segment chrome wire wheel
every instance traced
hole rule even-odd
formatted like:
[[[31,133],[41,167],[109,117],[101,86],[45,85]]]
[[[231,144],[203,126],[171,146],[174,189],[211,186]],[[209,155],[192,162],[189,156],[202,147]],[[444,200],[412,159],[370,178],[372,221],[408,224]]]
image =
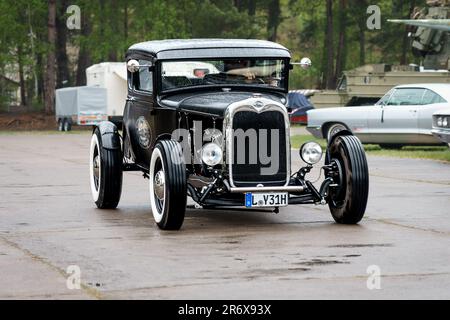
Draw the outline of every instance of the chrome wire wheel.
[[[339,158],[334,158],[330,161],[336,171],[333,178],[336,185],[337,183],[337,187],[331,188],[329,196],[330,196],[330,202],[333,207],[340,208],[344,205],[345,201],[345,194],[347,181],[344,172],[343,160]]]
[[[162,220],[165,207],[166,193],[166,181],[165,170],[163,162],[161,153],[159,149],[155,148],[151,158],[150,169],[150,199],[152,211],[155,220],[158,224]]]
[[[96,191],[99,187],[100,175],[100,156],[98,155],[96,155],[93,161],[93,174]]]
[[[113,138],[117,141],[119,138],[118,133],[114,133],[111,135],[106,135],[102,136],[98,127],[94,131],[91,141],[89,157],[89,177],[92,196],[96,206],[100,209],[115,209],[120,201],[122,186],[122,177],[123,171],[122,167],[123,163],[122,158],[122,152],[120,148],[110,149],[103,147],[105,137],[108,139]]]
[[[157,142],[152,152],[149,169],[150,203],[153,216],[156,223],[161,230],[179,230],[183,223],[186,209],[187,193],[187,177],[186,167],[180,143],[174,140],[162,140]]]
[[[99,150],[99,143],[97,135],[93,134],[91,141],[90,154],[90,179],[91,191],[94,202],[98,200],[100,191],[101,171],[101,156]]]

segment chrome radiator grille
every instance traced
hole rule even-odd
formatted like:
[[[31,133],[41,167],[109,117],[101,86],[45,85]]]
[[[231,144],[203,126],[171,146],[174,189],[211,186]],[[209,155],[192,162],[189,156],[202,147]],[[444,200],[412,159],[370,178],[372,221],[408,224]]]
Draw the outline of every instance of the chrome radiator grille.
[[[285,115],[281,112],[277,110],[273,110],[265,111],[260,113],[249,110],[235,112],[233,116],[232,127],[234,133],[232,145],[232,163],[230,164],[233,184],[237,187],[252,187],[262,184],[265,186],[282,186],[286,184],[289,170],[288,159],[289,161],[288,148],[289,144],[287,140]]]

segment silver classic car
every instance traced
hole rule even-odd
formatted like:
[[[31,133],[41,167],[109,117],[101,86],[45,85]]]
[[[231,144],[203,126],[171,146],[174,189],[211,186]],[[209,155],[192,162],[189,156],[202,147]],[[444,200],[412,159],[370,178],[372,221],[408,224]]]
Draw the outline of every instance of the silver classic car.
[[[312,133],[315,137],[328,139],[336,133],[342,130],[348,130],[358,137],[362,143],[380,144],[383,148],[400,147],[404,145],[437,145],[443,143],[431,134],[432,124],[432,115],[437,111],[450,108],[450,84],[410,84],[395,87],[379,100],[375,105],[371,106],[328,108],[308,111],[308,123],[307,130]]]
[[[437,138],[443,142],[448,144],[450,148],[450,109],[446,109],[435,113],[433,116],[433,127],[432,134],[437,137]]]

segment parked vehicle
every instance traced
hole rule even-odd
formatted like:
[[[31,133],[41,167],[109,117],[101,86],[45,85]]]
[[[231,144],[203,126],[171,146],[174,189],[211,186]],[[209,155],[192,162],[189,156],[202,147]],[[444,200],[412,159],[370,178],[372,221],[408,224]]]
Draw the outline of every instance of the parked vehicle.
[[[70,131],[73,124],[94,126],[99,124],[103,121],[108,120],[106,100],[107,91],[103,88],[91,87],[81,86],[83,87],[74,87],[57,89],[55,93],[55,115],[59,131]]]
[[[307,130],[312,133],[315,137],[328,139],[341,130],[349,130],[354,134],[364,143],[379,144],[383,147],[389,148],[407,145],[438,145],[442,143],[431,134],[433,112],[450,107],[450,84],[435,84],[423,84],[403,85],[395,87],[386,94],[374,106],[368,106],[333,108],[319,109],[308,111],[308,121]]]
[[[307,97],[303,94],[299,92],[295,91],[291,91],[288,93],[287,102],[288,110],[290,110],[289,115],[291,124],[307,124],[307,111],[314,109],[314,107]]]
[[[437,137],[437,138],[443,142],[448,144],[449,148],[450,146],[450,109],[446,109],[435,113],[433,116],[433,127],[432,134]]]
[[[158,226],[164,230],[179,229],[184,220],[187,199],[188,195],[200,206],[206,208],[238,207],[244,209],[271,208],[277,212],[279,207],[297,204],[328,204],[333,217],[338,223],[355,224],[363,218],[368,196],[368,170],[364,150],[358,139],[348,131],[341,131],[331,139],[322,168],[326,174],[319,190],[305,177],[322,158],[322,148],[315,142],[305,143],[300,150],[300,156],[307,165],[291,170],[291,147],[289,139],[289,118],[286,106],[291,55],[283,46],[271,42],[254,40],[204,40],[170,40],[139,43],[131,46],[126,55],[128,72],[128,98],[125,105],[122,134],[116,125],[105,120],[93,132],[90,149],[90,182],[93,199],[99,209],[116,208],[121,196],[123,171],[142,171],[149,181],[151,211]],[[205,73],[193,79],[185,74],[185,68],[180,68],[179,75],[173,66],[174,62],[193,61],[214,65],[217,71]],[[310,67],[310,59],[303,59],[301,65],[305,68]]]
[[[86,69],[87,86],[91,86],[95,87],[104,88],[107,90],[107,95],[106,99],[108,120],[118,124],[122,122],[123,114],[123,102],[127,96],[127,75],[126,64],[123,62],[103,62],[101,63],[92,65]]]
[[[418,83],[450,83],[450,0],[428,0],[423,7],[417,7],[413,10],[410,19],[402,19],[386,20],[389,22],[407,25],[409,32],[411,53],[421,60],[421,65],[410,64],[406,65],[374,64],[364,65],[354,69],[345,71],[340,76],[337,86],[337,90],[326,90],[314,95],[311,99],[316,108],[350,106],[373,105],[389,90],[400,84],[404,85]],[[405,29],[401,27],[396,29],[400,40]]]

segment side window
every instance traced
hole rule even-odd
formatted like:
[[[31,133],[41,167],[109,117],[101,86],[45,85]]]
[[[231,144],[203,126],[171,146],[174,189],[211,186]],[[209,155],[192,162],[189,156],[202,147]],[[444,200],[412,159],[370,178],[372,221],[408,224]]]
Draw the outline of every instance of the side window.
[[[388,102],[392,94],[395,90],[393,89],[391,90],[382,97],[376,104],[377,105],[386,105]]]
[[[151,93],[153,90],[153,75],[151,71],[150,71],[148,67],[141,67],[138,72],[135,73],[134,83],[134,87],[136,90],[143,91]],[[141,60],[139,62],[140,65],[151,65],[151,61]]]
[[[445,103],[446,101],[441,96],[434,92],[430,90],[426,89],[422,100],[422,105],[434,104],[439,103]]]
[[[392,95],[388,103],[388,105],[419,105],[422,103],[422,99],[424,92],[425,89],[417,88],[400,88],[395,90],[395,91]]]

